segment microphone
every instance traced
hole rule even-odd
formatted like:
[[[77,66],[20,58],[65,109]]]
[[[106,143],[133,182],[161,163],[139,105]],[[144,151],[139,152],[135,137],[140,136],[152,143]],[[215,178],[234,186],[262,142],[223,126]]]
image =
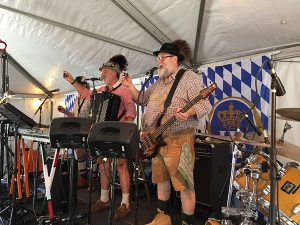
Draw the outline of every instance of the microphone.
[[[265,129],[263,130],[264,142],[266,144],[270,144],[270,140],[269,142],[267,131]]]
[[[254,124],[252,120],[251,121],[247,113],[244,113],[245,116],[247,120],[251,126],[260,137],[262,134],[262,133],[255,124]]]
[[[57,92],[61,90],[58,88],[55,89],[48,92],[50,93]]]
[[[276,96],[281,96],[285,95],[286,92],[284,87],[276,73],[274,67],[273,69],[273,65],[271,61],[268,61],[267,64],[270,71],[270,72],[272,79],[272,83],[271,88],[275,88],[276,92]]]
[[[84,80],[89,81],[87,80],[96,81],[98,80],[101,81],[104,79],[101,77],[97,78],[89,78]]]
[[[154,67],[145,73],[145,75],[148,75],[153,76],[153,73],[159,68],[156,66]]]

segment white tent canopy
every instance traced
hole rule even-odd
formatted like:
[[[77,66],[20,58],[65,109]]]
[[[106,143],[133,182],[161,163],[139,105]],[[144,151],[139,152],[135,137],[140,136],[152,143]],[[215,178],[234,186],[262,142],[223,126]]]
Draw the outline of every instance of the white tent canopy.
[[[62,77],[63,71],[67,70],[76,76],[84,74],[89,78],[99,76],[99,66],[115,54],[124,54],[128,60],[129,66],[128,72],[135,78],[142,77],[145,72],[157,64],[151,52],[160,48],[161,43],[178,39],[184,39],[190,44],[193,51],[193,63],[194,67],[207,64],[221,64],[221,61],[239,59],[268,52],[275,53],[274,59],[286,59],[290,62],[281,62],[276,64],[277,73],[283,78],[283,83],[288,86],[288,95],[278,100],[278,106],[283,107],[300,108],[300,103],[293,100],[300,97],[299,89],[296,84],[299,79],[300,64],[296,62],[299,56],[300,44],[300,31],[299,27],[300,15],[300,0],[266,0],[262,1],[254,0],[159,0],[91,0],[84,2],[77,0],[41,0],[37,1],[21,0],[0,0],[0,39],[7,42],[9,89],[20,95],[39,95],[53,89],[59,88],[61,93],[67,93],[74,90]],[[300,146],[300,140],[294,135],[293,142]],[[294,126],[299,128],[298,124]]]
[[[179,0],[145,0],[139,1],[117,0],[91,0],[85,3],[78,0],[52,1],[0,0],[0,38],[7,43],[7,51],[9,55],[19,66],[13,65],[16,70],[9,66],[10,89],[17,93],[38,94],[42,93],[43,87],[47,90],[58,88],[63,92],[67,92],[73,89],[62,80],[62,70],[70,70],[75,76],[84,73],[89,77],[97,77],[99,65],[108,60],[112,55],[120,53],[127,57],[129,64],[129,71],[134,77],[138,77],[156,64],[151,52],[160,48],[161,43],[169,40],[186,39],[194,51],[194,64],[198,65],[238,57],[248,56],[252,54],[278,50],[294,54],[300,44],[300,31],[298,27],[300,2],[296,0],[281,1],[267,0],[263,1],[229,0],[207,1],[191,0],[187,1]],[[24,75],[36,88],[26,82],[20,75]]]

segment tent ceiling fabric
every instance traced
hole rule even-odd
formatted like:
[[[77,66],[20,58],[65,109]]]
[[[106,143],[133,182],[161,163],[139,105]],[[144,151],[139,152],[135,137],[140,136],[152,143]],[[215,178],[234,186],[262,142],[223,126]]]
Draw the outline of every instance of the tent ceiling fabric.
[[[108,0],[91,0],[87,2],[76,0],[53,0],[49,1],[43,0],[36,1],[22,0],[0,0],[0,38],[7,43],[7,51],[25,70],[48,90],[58,88],[63,92],[73,91],[72,87],[65,82],[62,77],[63,70],[67,70],[77,76],[85,73],[87,77],[97,77],[99,74],[98,67],[115,54],[121,53],[125,55],[129,63],[129,72],[136,78],[141,76],[156,64],[151,52],[160,48],[160,42],[147,32],[112,1]],[[197,64],[244,56],[250,53],[255,53],[292,46],[299,46],[300,40],[300,30],[298,26],[300,15],[300,1],[296,0],[283,1],[279,0],[252,1],[242,0],[213,0],[205,2],[205,6],[201,34],[199,40],[197,54]],[[201,0],[144,0],[136,1],[130,0],[129,2],[167,37],[171,40],[186,39],[194,50],[195,45],[199,12]],[[17,83],[20,73],[9,67],[10,89],[18,93],[41,94],[41,90],[30,85],[30,81],[25,79]]]

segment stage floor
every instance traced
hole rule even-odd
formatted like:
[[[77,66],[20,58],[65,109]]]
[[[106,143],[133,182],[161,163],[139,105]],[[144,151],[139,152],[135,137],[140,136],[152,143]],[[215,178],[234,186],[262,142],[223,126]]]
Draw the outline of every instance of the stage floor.
[[[52,224],[58,225],[69,224],[71,222],[66,220],[61,223],[61,219],[66,219],[68,216],[68,210],[66,207],[64,212],[55,212],[56,220],[51,223],[47,219],[48,214],[46,202],[42,198],[33,202],[32,198],[27,200],[17,200],[17,203],[14,209],[15,214],[14,215],[15,221],[13,225],[29,225]],[[150,200],[146,197],[143,185],[140,185],[139,190],[138,212],[137,217],[137,223],[135,223],[135,202],[131,195],[131,213],[125,217],[119,220],[114,220],[113,225],[142,225],[151,222],[156,212],[156,204],[155,187],[151,192],[151,198]],[[86,188],[82,189],[78,189],[77,198],[77,203],[74,209],[74,216],[75,218],[79,215],[87,214],[88,208],[89,194]],[[91,214],[91,225],[109,225],[109,209],[107,209],[102,211]],[[0,212],[8,206],[8,209],[4,210],[0,215],[0,225],[5,225],[9,224],[9,219],[11,215],[10,200],[4,200],[0,197]],[[181,216],[179,200],[177,197],[172,199],[172,225],[181,225]],[[204,225],[208,214],[198,212],[197,209],[195,225]],[[74,219],[72,224],[83,225],[87,225],[88,221],[87,217],[81,219]],[[119,205],[121,200],[121,192],[118,188],[115,192],[116,198],[115,203],[116,209]],[[92,193],[92,202],[96,201],[99,195],[99,188]],[[55,196],[51,196],[54,202]]]

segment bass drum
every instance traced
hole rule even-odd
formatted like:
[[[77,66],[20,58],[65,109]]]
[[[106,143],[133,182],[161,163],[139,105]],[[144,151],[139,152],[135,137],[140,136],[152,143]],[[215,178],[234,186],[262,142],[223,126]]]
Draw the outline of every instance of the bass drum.
[[[295,163],[287,163],[283,172],[282,178],[278,182],[278,196],[280,215],[281,224],[287,225],[294,224],[300,224],[300,175],[299,164]],[[270,188],[268,185],[263,191],[262,195],[259,199],[258,204],[259,202],[259,208],[267,215],[268,215],[270,203]]]

